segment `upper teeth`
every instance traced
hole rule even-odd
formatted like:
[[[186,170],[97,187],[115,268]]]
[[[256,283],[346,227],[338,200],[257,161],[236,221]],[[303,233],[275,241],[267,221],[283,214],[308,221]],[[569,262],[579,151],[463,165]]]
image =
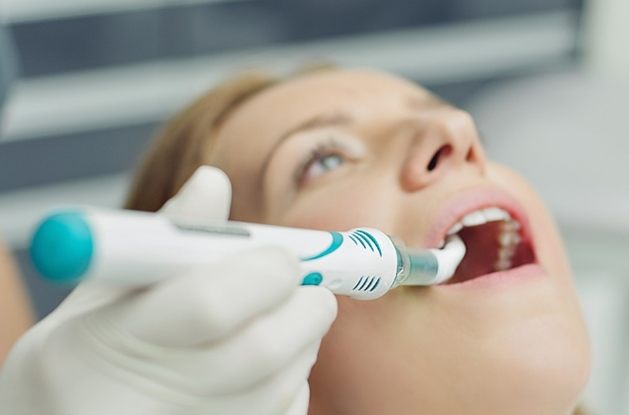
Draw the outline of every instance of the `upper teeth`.
[[[520,227],[520,223],[510,217],[512,216],[503,209],[496,207],[492,207],[477,210],[466,215],[449,229],[448,235],[453,235],[457,233],[465,227],[478,226],[489,222],[502,221],[500,227],[500,231],[497,236],[498,240],[498,257],[494,265],[495,271],[505,270],[511,268],[513,256],[521,238],[518,231]]]
[[[470,213],[466,215],[458,222],[453,225],[448,231],[448,235],[452,235],[458,233],[464,226],[476,226],[495,221],[507,221],[512,218],[507,211],[497,207],[491,207],[489,208],[481,209]]]

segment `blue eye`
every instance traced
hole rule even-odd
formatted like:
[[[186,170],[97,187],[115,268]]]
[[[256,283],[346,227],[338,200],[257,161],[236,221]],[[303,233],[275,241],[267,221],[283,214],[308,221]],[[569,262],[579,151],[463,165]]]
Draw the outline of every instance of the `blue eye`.
[[[314,154],[305,166],[300,181],[303,183],[328,173],[336,169],[345,163],[345,158],[339,154],[332,153],[328,154]]]

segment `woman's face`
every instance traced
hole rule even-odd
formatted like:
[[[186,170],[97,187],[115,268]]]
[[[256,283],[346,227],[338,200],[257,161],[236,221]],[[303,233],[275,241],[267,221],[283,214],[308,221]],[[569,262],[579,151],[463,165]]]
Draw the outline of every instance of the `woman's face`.
[[[452,283],[430,287],[398,287],[376,301],[360,301],[338,296],[339,315],[323,343],[311,377],[311,414],[470,414],[566,415],[573,408],[588,377],[589,362],[588,342],[563,248],[551,218],[534,191],[515,172],[487,160],[470,115],[439,100],[411,82],[378,72],[341,70],[319,73],[288,81],[256,95],[233,112],[220,129],[211,162],[228,173],[235,188],[231,219],[328,230],[347,230],[354,227],[374,227],[397,237],[412,247],[439,247],[451,226],[470,213],[485,208],[503,209],[485,225],[472,226],[473,218],[466,219],[468,226],[459,232],[469,250]],[[513,219],[497,218],[507,211]]]

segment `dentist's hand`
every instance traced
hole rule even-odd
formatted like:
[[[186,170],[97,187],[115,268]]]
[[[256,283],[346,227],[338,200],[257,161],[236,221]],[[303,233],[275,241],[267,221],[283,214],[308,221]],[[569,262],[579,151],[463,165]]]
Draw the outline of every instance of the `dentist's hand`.
[[[297,258],[277,248],[267,247],[254,250],[140,290],[85,283],[78,287],[58,309],[28,332],[13,349],[0,373],[0,407],[4,413],[15,415],[156,414],[255,415],[305,415],[308,409],[309,393],[307,379],[318,352],[320,341],[336,316],[336,300],[328,290],[320,287],[300,287]],[[222,172],[203,166],[162,210],[165,215],[203,221],[227,218],[230,202],[229,183]]]

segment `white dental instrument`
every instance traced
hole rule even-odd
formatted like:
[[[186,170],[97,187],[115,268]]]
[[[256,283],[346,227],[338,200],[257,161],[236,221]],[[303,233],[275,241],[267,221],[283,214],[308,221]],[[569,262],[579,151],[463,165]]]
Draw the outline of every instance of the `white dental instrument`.
[[[36,268],[45,278],[56,281],[77,281],[85,278],[107,280],[126,285],[146,285],[171,277],[188,269],[213,262],[222,257],[262,245],[280,245],[299,256],[304,285],[322,285],[335,293],[365,300],[379,298],[391,289],[401,285],[434,285],[445,281],[452,276],[465,254],[465,244],[456,236],[450,236],[443,249],[410,249],[378,230],[370,228],[358,228],[345,232],[333,232],[237,222],[222,222],[199,224],[188,223],[184,220],[174,221],[159,214],[126,210],[82,209],[55,211],[41,221],[34,234],[31,246],[31,257]]]

